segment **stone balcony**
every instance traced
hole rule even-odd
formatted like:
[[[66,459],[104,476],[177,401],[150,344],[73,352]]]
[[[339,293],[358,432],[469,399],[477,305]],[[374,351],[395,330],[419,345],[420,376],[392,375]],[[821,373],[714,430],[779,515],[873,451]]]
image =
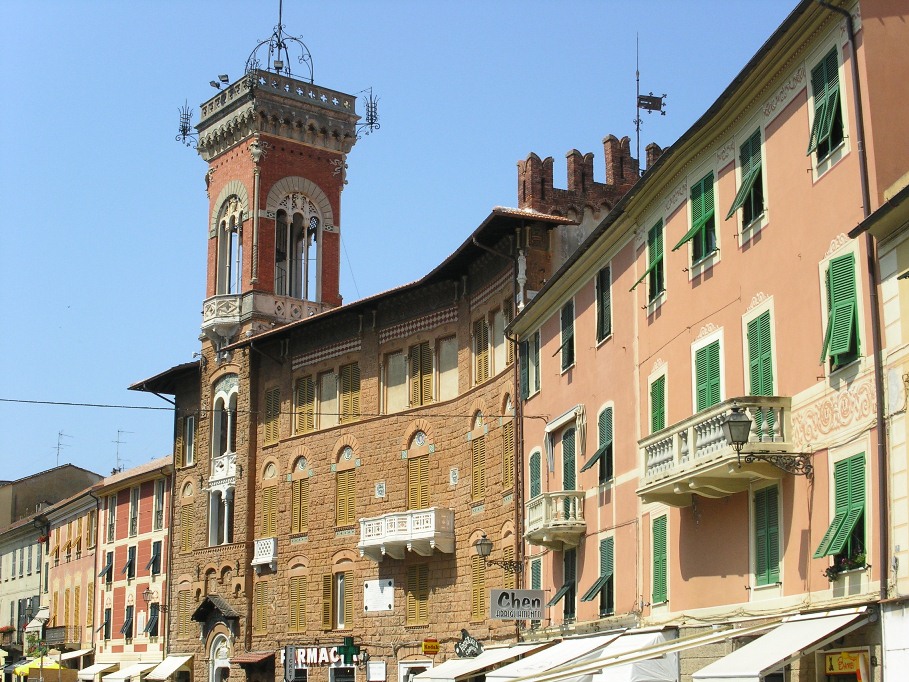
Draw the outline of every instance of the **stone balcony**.
[[[254,319],[258,321],[252,332],[257,333],[269,329],[274,325],[281,325],[301,320],[322,312],[332,306],[312,301],[260,291],[252,291],[241,295],[229,294],[216,295],[204,300],[203,307],[202,333],[215,343],[221,343],[233,338],[240,330],[242,326]]]
[[[203,313],[202,332],[214,342],[231,338],[239,330],[241,318],[241,296],[234,294],[223,294],[210,297],[203,302]]]
[[[236,453],[232,452],[228,452],[224,454],[211,459],[211,471],[208,482],[210,488],[235,487],[237,474]]]
[[[673,506],[682,507],[691,505],[693,494],[713,498],[725,497],[747,490],[753,481],[761,479],[780,479],[785,472],[765,461],[745,462],[745,456],[753,452],[770,453],[795,460],[797,455],[791,442],[791,398],[750,396],[729,399],[638,441],[639,453],[643,466],[641,483],[636,492],[644,503],[660,502]],[[743,448],[741,459],[723,434],[722,425],[734,402],[752,419],[750,438]]]
[[[444,553],[453,553],[455,536],[454,531],[454,511],[446,508],[429,508],[425,509],[389,513],[378,517],[360,519],[360,540],[358,547],[361,555],[379,562],[386,556],[396,559],[403,559],[407,551],[413,552],[421,556],[431,556],[436,549]]]
[[[256,539],[254,542],[254,548],[251,566],[255,568],[256,572],[260,572],[264,568],[269,568],[273,571],[277,571],[277,537]]]
[[[525,504],[525,540],[530,544],[543,546],[557,550],[576,547],[587,530],[584,518],[584,491],[569,490],[543,493],[532,498]]]

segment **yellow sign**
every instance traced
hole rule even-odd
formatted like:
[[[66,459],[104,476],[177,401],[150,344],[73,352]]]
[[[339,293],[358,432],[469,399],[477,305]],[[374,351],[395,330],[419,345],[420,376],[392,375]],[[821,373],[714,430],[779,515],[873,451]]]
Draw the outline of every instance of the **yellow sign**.
[[[422,641],[421,646],[421,650],[424,655],[435,655],[439,653],[439,643],[437,639],[427,638]]]
[[[864,679],[862,673],[864,672],[863,657],[862,652],[850,652],[844,651],[831,654],[827,654],[825,658],[825,671],[827,675],[855,674],[858,680]]]

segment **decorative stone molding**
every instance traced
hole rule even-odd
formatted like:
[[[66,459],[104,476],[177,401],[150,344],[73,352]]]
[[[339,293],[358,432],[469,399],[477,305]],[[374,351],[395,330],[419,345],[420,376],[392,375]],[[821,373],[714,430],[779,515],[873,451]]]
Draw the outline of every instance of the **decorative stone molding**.
[[[267,151],[269,146],[267,142],[261,141],[257,138],[249,144],[249,150],[254,164],[259,164],[263,156],[267,155]]]
[[[322,217],[322,229],[328,231],[336,231],[331,203],[323,190],[311,180],[297,176],[288,176],[275,183],[269,191],[266,200],[266,218],[274,219],[280,203],[289,195],[295,193],[302,193],[314,202]]]
[[[295,371],[306,365],[313,364],[344,354],[354,352],[359,352],[361,349],[361,340],[357,337],[326,346],[322,346],[316,350],[312,351],[296,356],[292,362],[292,369]]]
[[[687,178],[681,182],[681,184],[668,195],[664,203],[664,210],[667,215],[673,211],[687,199],[688,193]]]
[[[227,183],[222,189],[214,203],[210,219],[210,227],[209,236],[213,238],[216,236],[218,218],[221,209],[231,196],[236,196],[241,206],[242,214],[242,219],[245,220],[250,216],[249,205],[249,195],[245,185],[240,181],[235,179]]]
[[[718,149],[716,153],[716,160],[718,168],[722,168],[730,162],[735,160],[735,143],[733,139],[730,139]]]
[[[650,374],[652,375],[656,373],[661,369],[667,364],[662,358],[657,358],[654,362]]]
[[[750,311],[762,304],[770,298],[766,294],[762,292],[758,292],[752,297],[751,302],[746,311]]]
[[[382,344],[395,339],[402,338],[431,329],[443,324],[458,321],[458,309],[456,305],[443,310],[439,310],[423,316],[384,328],[379,330],[379,343]]]
[[[798,449],[804,449],[808,444],[826,440],[835,432],[859,427],[863,422],[872,420],[876,407],[872,378],[867,377],[839,391],[827,395],[814,403],[793,411],[792,418],[792,439]]]
[[[763,114],[765,119],[765,125],[771,121],[794,99],[795,95],[806,87],[806,72],[804,64],[800,64],[796,69],[780,86],[773,96],[763,105]]]
[[[839,250],[851,242],[848,236],[844,233],[840,233],[831,241],[827,251],[825,254],[825,258],[829,258]]]
[[[347,184],[346,173],[348,166],[346,162],[346,154],[344,159],[332,159],[329,164],[333,167],[332,176],[341,176],[342,186]]]
[[[696,340],[702,339],[714,333],[720,329],[718,326],[713,323],[708,323],[701,328]]]

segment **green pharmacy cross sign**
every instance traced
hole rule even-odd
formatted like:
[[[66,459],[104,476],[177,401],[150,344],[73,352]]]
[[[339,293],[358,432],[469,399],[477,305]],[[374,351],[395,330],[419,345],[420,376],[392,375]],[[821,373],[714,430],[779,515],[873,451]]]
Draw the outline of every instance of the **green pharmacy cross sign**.
[[[337,653],[341,656],[342,660],[345,665],[352,665],[354,657],[359,655],[360,651],[360,647],[354,644],[353,637],[343,637],[343,645],[336,647]]]

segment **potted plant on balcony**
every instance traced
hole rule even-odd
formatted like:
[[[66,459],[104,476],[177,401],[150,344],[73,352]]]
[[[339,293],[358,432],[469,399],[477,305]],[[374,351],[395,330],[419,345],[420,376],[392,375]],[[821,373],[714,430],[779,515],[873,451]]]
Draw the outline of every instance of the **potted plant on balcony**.
[[[0,634],[4,634],[12,632],[15,630],[14,626],[10,625],[2,625],[4,626],[0,626]]]
[[[835,555],[833,564],[825,569],[824,574],[827,578],[829,582],[833,582],[844,572],[855,570],[863,570],[871,567],[866,564],[866,554],[864,550],[859,550],[851,555]]]

